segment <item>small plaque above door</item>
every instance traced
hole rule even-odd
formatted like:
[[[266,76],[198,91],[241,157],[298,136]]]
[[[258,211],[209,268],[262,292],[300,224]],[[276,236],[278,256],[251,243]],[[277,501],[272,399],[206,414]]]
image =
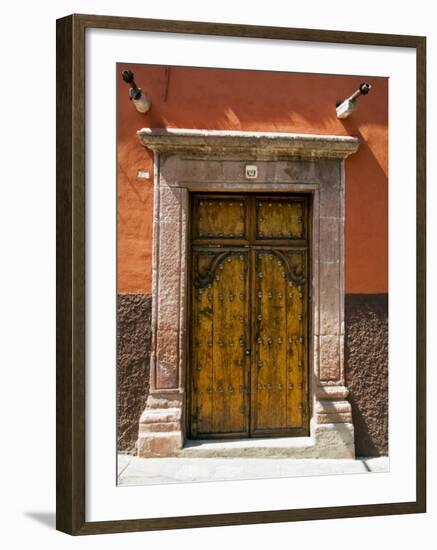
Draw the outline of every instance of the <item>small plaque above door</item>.
[[[247,199],[236,196],[228,197],[216,197],[194,197],[193,228],[193,238],[198,239],[248,239],[247,208]]]

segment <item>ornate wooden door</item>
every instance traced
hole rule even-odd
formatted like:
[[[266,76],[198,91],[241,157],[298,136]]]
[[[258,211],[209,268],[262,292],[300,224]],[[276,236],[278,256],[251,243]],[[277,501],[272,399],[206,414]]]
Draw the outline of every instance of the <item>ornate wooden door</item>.
[[[189,391],[190,406],[189,431],[191,437],[199,438],[286,435],[306,435],[308,431],[308,311],[309,247],[308,198],[304,196],[205,195],[197,194],[192,197],[192,217]]]

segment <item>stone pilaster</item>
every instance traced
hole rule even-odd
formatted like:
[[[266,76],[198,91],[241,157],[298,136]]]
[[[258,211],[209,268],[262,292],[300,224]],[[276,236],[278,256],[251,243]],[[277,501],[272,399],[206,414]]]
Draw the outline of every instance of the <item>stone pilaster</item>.
[[[155,153],[154,224],[153,238],[154,242],[152,285],[152,347],[150,373],[150,390],[145,409],[142,414],[140,420],[137,450],[139,456],[172,456],[183,446],[184,437],[184,421],[185,347],[186,331],[185,327],[186,303],[186,257],[188,192],[185,188],[169,187],[160,181],[159,156]]]
[[[317,351],[314,364],[319,366],[315,378],[317,384],[314,395],[314,413],[313,417],[316,435],[324,441],[332,441],[333,433],[339,434],[340,447],[339,456],[354,457],[354,435],[351,405],[347,399],[348,391],[345,386],[344,369],[344,161],[339,161],[336,172],[320,187],[319,218],[319,251],[313,262],[318,263],[318,298],[319,302],[317,322],[314,327],[315,346]]]

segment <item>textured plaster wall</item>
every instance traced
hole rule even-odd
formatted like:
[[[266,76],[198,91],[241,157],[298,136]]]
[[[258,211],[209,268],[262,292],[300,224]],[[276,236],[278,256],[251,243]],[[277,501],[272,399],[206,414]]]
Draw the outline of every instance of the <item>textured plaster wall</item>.
[[[143,127],[164,127],[351,135],[359,137],[362,141],[359,151],[346,161],[345,289],[350,293],[387,293],[387,203],[388,199],[387,172],[388,80],[384,78],[292,74],[288,73],[135,65],[128,65],[134,72],[138,85],[142,87],[152,100],[152,110],[146,114],[138,114],[128,96],[128,86],[121,80],[120,72],[128,66],[120,63],[117,68],[118,112],[118,291],[126,293],[150,293],[151,285],[152,211],[153,207],[153,157],[139,142],[135,132]],[[369,81],[373,87],[369,95],[360,99],[359,109],[348,119],[338,120],[335,113],[335,102],[350,95],[362,81]],[[138,170],[149,170],[150,180],[145,180],[137,177]]]
[[[350,391],[349,400],[352,406],[355,434],[356,452],[358,456],[379,456],[388,454],[388,295],[360,295],[348,294],[345,300],[345,370],[346,384]]]
[[[151,340],[150,324],[151,320],[151,295],[120,294],[117,298],[117,429],[118,450],[126,452],[134,452],[136,442],[138,435],[138,420],[144,408],[149,389],[149,371]]]

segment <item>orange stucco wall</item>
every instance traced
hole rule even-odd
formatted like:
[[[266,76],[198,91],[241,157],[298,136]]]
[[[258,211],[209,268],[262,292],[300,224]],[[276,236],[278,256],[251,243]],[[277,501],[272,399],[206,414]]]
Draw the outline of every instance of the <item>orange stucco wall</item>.
[[[138,142],[136,131],[144,127],[172,127],[206,129],[257,131],[275,131],[322,134],[350,135],[359,137],[362,142],[357,153],[346,160],[345,287],[346,293],[386,293],[388,283],[388,79],[359,76],[336,76],[249,71],[118,64],[117,68],[118,178],[118,291],[124,293],[150,292],[151,284],[152,223],[153,201],[153,155]],[[128,67],[133,70],[137,83],[152,100],[152,109],[146,114],[138,114],[128,97],[128,86],[121,80],[121,70]],[[373,87],[369,95],[360,99],[358,110],[345,120],[337,120],[335,112],[335,102],[351,94],[363,80],[370,82]],[[149,170],[150,180],[137,178],[138,170]]]

